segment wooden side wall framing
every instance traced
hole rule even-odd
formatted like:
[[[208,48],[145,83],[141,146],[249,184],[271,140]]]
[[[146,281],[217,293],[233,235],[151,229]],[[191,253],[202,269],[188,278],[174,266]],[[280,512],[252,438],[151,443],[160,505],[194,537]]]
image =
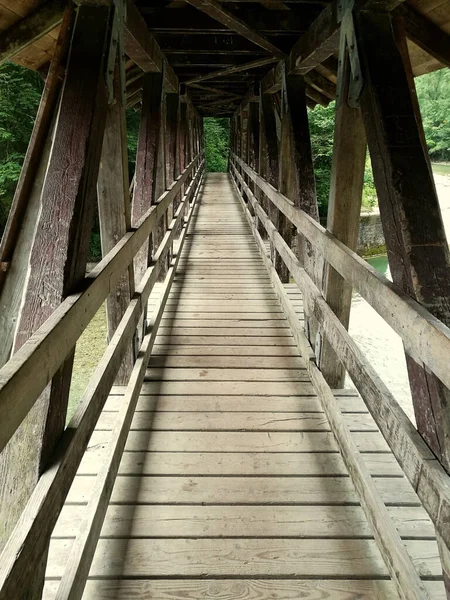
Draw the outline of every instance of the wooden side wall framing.
[[[246,98],[232,120],[232,153],[231,170],[237,187],[255,224],[255,236],[268,240],[274,272],[282,283],[294,278],[304,293],[306,335],[315,352],[321,375],[331,388],[343,387],[348,360],[343,360],[341,347],[327,327],[308,288],[321,290],[321,296],[345,329],[349,324],[353,277],[347,269],[344,277],[333,254],[335,241],[343,244],[342,248],[356,250],[367,142],[370,152],[392,277],[397,289],[417,301],[446,327],[450,327],[450,257],[423,132],[408,54],[402,17],[372,11],[343,8],[341,28],[328,7],[299,41],[286,61],[280,62],[262,82],[259,106],[260,140],[259,168],[255,166],[251,151],[245,154],[239,141],[240,121],[243,112],[255,112],[251,96]],[[339,53],[333,158],[327,224],[327,245],[315,235],[311,220],[318,220],[305,93],[309,71],[333,53],[339,43]],[[417,352],[405,341],[407,365],[418,431],[446,471],[450,471],[450,424],[447,410],[449,389]],[[441,543],[441,557],[448,593],[450,598],[448,543]],[[358,281],[356,288],[371,304],[375,293]],[[277,103],[271,98],[281,90],[281,122],[277,138]],[[350,368],[350,374],[359,390],[361,373]],[[299,278],[295,274],[294,261],[306,273]],[[379,314],[390,322],[386,303]],[[291,243],[295,225],[298,243]],[[404,339],[404,331],[400,325],[395,328]],[[300,209],[302,217],[297,219],[296,207]],[[438,526],[438,538],[443,533]]]
[[[18,364],[47,324],[58,329],[72,312],[60,343],[46,353],[49,368],[38,383],[26,387],[30,411],[26,407],[2,442],[0,461],[0,550],[4,548],[0,598],[41,598],[50,535],[72,480],[89,438],[86,427],[92,428],[113,383],[134,385],[139,391],[141,380],[143,343],[151,348],[165,302],[160,307],[149,346],[146,300],[159,276],[168,295],[178,254],[174,252],[174,241],[181,248],[203,170],[203,145],[200,118],[187,95],[181,96],[177,79],[165,65],[153,43],[148,43],[138,14],[127,19],[127,46],[149,64],[151,51],[159,59],[144,76],[140,131],[134,182],[130,188],[127,157],[124,29],[125,7],[122,2],[93,3],[80,1],[77,10],[71,2],[65,10],[56,50],[48,72],[37,118],[1,248],[1,257],[9,256],[0,273],[1,324],[3,333],[0,362],[14,376]],[[107,307],[108,348],[69,426],[65,430],[75,343],[104,299]],[[90,239],[96,203],[99,216],[103,261],[85,278]],[[21,527],[23,512],[42,489],[47,490],[33,508],[37,522],[42,515],[38,541]],[[18,563],[13,541],[25,535],[21,542],[24,557]],[[76,313],[76,302],[87,303],[81,319]],[[2,371],[1,388],[8,387],[8,375]],[[64,484],[54,484],[64,471]],[[8,555],[14,561],[7,569]]]
[[[49,539],[93,429],[114,381],[128,386],[108,464],[95,489],[96,506],[86,514],[60,586],[61,597],[81,597],[149,357],[205,170],[202,120],[153,38],[133,3],[78,1],[78,9],[67,6],[0,253],[0,324],[7,335],[0,349],[0,407],[3,411],[0,432],[0,503],[1,528],[0,600],[41,598]],[[330,388],[342,387],[347,370],[436,527],[447,591],[450,599],[450,479],[449,355],[450,349],[450,258],[417,104],[402,19],[389,14],[397,1],[371,3],[359,0],[351,6],[332,2],[258,87],[249,91],[232,120],[230,170],[267,268],[359,496],[387,566],[402,598],[428,597],[342,419]],[[352,289],[366,298],[403,339],[417,424],[416,431],[348,333]],[[322,99],[314,90],[315,67],[332,56],[339,45],[339,54],[332,175],[326,231],[319,224],[307,106]],[[378,276],[355,255],[366,147],[371,157],[393,282]],[[66,418],[76,341],[104,301],[107,306],[108,346],[67,429]],[[125,107],[141,105],[136,171],[130,187],[127,153]],[[86,277],[86,265],[96,202],[99,210],[103,259]],[[293,279],[304,293],[305,330],[290,308],[283,284]],[[125,51],[141,69],[139,87],[125,90]],[[234,19],[233,26],[276,55],[257,62],[268,65],[283,54]],[[155,313],[147,314],[147,300],[157,282],[162,291]],[[210,3],[189,2],[202,10],[225,13]],[[187,81],[192,85],[218,74],[214,73]]]

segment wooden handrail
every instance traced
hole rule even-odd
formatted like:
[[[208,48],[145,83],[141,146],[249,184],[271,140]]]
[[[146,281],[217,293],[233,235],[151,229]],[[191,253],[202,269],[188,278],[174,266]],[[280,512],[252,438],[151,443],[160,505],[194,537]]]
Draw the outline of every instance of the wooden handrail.
[[[349,371],[362,397],[401,466],[417,492],[442,538],[448,546],[449,538],[444,510],[450,498],[450,480],[409,420],[340,322],[254,195],[232,162],[232,173],[241,187],[260,222],[299,287],[305,295],[305,304],[313,305],[314,315],[322,326],[326,326],[326,334],[334,333],[330,340],[334,350]],[[315,363],[315,358],[306,336],[275,269],[267,255],[265,247],[247,208],[246,213],[260,247],[262,256],[286,314],[296,342],[304,356],[309,374],[331,426],[369,522],[372,526],[381,553],[402,597],[421,599],[429,597],[409,558],[353,441],[329,387]]]
[[[31,497],[1,555],[0,562],[0,600],[8,599],[24,591],[35,566],[40,561],[84,453],[120,366],[122,358],[130,342],[156,280],[165,255],[177,233],[179,223],[183,221],[186,205],[199,188],[206,161],[202,160],[179,205],[174,218],[160,245],[152,263],[146,271],[124,315],[82,397],[79,404],[50,461],[50,468],[44,471],[32,493]],[[184,240],[188,224],[188,220],[184,226],[175,263],[176,265]],[[132,377],[134,398],[139,381]],[[152,337],[156,335],[157,325],[160,321],[155,321]],[[191,209],[188,219],[193,214]]]
[[[136,253],[151,233],[194,169],[202,159],[199,153],[181,174],[139,221],[134,229],[125,235],[116,245],[85,278],[85,289],[76,294],[69,295],[45,323],[38,329],[0,371],[0,409],[2,416],[2,426],[0,430],[0,452],[1,452],[55,373],[74,347],[78,339],[101,305],[132,261]]]
[[[417,361],[423,363],[450,389],[450,370],[448,364],[450,353],[450,328],[435,317],[424,307],[383,276],[308,215],[272,186],[236,155],[232,152],[232,157],[250,178],[269,199],[291,222],[297,229],[322,255],[327,262],[369,303],[403,340],[406,352]]]

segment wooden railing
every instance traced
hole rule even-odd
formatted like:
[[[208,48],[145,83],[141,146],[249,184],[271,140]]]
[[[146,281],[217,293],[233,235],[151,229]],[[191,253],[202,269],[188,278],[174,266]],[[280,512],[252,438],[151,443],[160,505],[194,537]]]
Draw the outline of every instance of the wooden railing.
[[[146,328],[118,416],[105,461],[97,478],[90,503],[65,570],[57,596],[72,599],[81,597],[99,535],[151,351],[177,266],[203,176],[205,161],[199,153],[130,232],[126,234],[86,277],[83,290],[67,298],[0,371],[0,407],[2,418],[0,433],[0,450],[4,448],[59,368],[72,351],[78,339],[142,246],[156,229],[160,220],[174,203],[174,215],[160,244],[141,280],[84,393],[77,408],[64,433],[47,468],[40,478],[23,513],[4,549],[0,559],[0,599],[22,598],[37,565],[45,558],[51,534],[88,443],[128,348],[131,344],[141,317],[145,313],[148,300],[171,248],[173,253],[154,312],[147,316]],[[178,204],[178,199],[184,188],[184,196]]]
[[[294,337],[307,363],[307,368],[331,426],[385,562],[402,598],[427,598],[428,596],[378,493],[345,423],[336,401],[317,364],[316,357],[271,260],[268,255],[265,243],[258,231],[261,226],[304,296],[305,318],[314,317],[319,325],[321,335],[327,340],[347,371],[401,467],[423,504],[435,526],[441,559],[447,573],[449,564],[450,530],[448,526],[450,515],[450,478],[363,353],[334,313],[313,281],[273,223],[250,187],[250,183],[295,226],[297,230],[323,257],[380,315],[401,337],[407,351],[416,360],[426,365],[446,386],[450,388],[450,330],[418,303],[380,274],[272,186],[238,156],[232,153],[230,163],[232,177],[259,246],[264,261],[293,331]]]

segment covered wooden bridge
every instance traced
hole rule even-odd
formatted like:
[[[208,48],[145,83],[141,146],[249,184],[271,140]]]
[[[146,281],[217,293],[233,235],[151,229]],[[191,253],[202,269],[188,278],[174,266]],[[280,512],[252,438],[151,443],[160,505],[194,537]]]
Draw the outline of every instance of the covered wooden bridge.
[[[450,0],[228,0],[127,0],[0,0],[0,57],[39,71],[46,84],[0,251],[0,528],[0,600],[71,599],[250,600],[450,599],[450,271],[449,252],[426,148],[413,77],[450,64]],[[417,430],[347,331],[352,290],[357,291],[403,339],[417,425]],[[393,282],[389,282],[355,254],[367,144],[370,152]],[[336,100],[332,180],[326,229],[319,224],[307,110]],[[108,345],[69,423],[66,419],[75,345],[103,303],[107,303]],[[229,173],[205,173],[202,116],[231,117]],[[129,184],[125,107],[141,110],[135,175]],[[99,213],[103,259],[86,275],[89,243],[96,205]],[[343,389],[346,371],[358,390]]]

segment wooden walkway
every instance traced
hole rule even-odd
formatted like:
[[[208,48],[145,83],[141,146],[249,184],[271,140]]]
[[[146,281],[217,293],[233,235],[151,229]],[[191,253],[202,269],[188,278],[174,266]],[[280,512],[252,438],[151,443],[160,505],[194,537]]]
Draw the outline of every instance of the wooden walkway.
[[[185,600],[208,599],[230,600],[299,599],[394,599],[398,597],[372,535],[326,419],[311,384],[241,208],[227,174],[207,175],[159,332],[84,595],[88,600],[137,599]],[[433,526],[360,398],[351,391],[337,393],[337,400],[381,495],[433,600],[445,599]],[[48,564],[45,599],[53,599],[98,472],[120,406],[122,389],[117,387],[107,402],[54,533]],[[294,287],[288,286],[296,310],[301,314],[301,297]]]

